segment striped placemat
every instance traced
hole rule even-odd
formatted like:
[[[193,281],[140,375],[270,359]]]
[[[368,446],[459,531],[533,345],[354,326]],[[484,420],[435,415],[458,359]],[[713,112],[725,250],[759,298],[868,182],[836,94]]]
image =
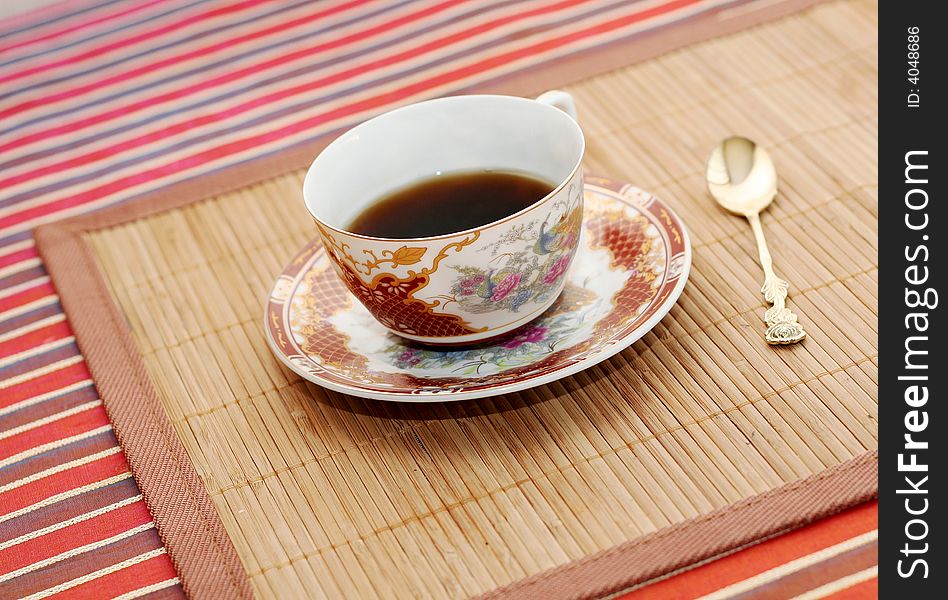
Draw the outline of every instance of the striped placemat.
[[[856,600],[878,598],[878,502],[868,502],[813,524],[752,546],[743,550],[639,588],[619,597],[620,600],[647,600],[657,598],[699,598],[703,600],[721,600],[737,598],[794,598]]]
[[[162,2],[61,2],[33,14],[0,21],[0,225],[0,501],[0,595],[96,592],[101,595],[180,593],[181,588],[136,488],[29,231],[36,225],[148,195],[172,183],[298,149],[371,113],[420,97],[469,88],[526,93],[661,52],[674,46],[794,10],[807,2],[344,2],[220,2],[171,0]],[[515,76],[524,67],[532,68],[529,81]]]
[[[865,17],[865,5],[857,2],[840,2],[772,26],[695,47],[646,64],[584,81],[569,88],[584,107],[584,125],[590,137],[589,166],[594,170],[624,176],[668,199],[682,213],[695,234],[696,263],[691,284],[671,317],[630,352],[613,361],[607,379],[639,400],[629,405],[584,375],[577,378],[578,389],[539,397],[498,399],[502,404],[511,402],[514,412],[525,417],[533,411],[543,424],[545,411],[563,407],[561,428],[583,434],[578,438],[556,436],[553,443],[582,477],[563,489],[579,489],[606,476],[581,449],[587,444],[606,462],[619,487],[609,487],[609,498],[623,498],[623,492],[636,500],[616,503],[612,533],[646,533],[664,525],[677,525],[690,516],[712,525],[700,543],[679,544],[660,553],[635,554],[634,569],[627,562],[609,563],[610,557],[626,556],[624,551],[578,562],[577,566],[519,584],[511,592],[519,595],[535,589],[540,597],[548,597],[551,588],[563,593],[566,582],[581,583],[589,592],[605,592],[706,557],[742,542],[743,527],[713,528],[720,518],[704,521],[714,508],[733,506],[724,514],[740,523],[755,523],[754,535],[765,535],[811,519],[850,501],[865,498],[874,490],[872,457],[860,454],[875,447],[875,403],[872,381],[876,353],[872,334],[873,310],[871,280],[875,269],[871,220],[874,208],[872,196],[873,153],[860,140],[871,139],[874,123],[874,68],[861,56],[873,53],[875,40],[863,33],[842,40],[826,34],[823,25],[835,31],[841,23]],[[317,511],[320,505],[301,482],[288,453],[291,446],[303,465],[321,464],[321,455],[311,446],[315,463],[309,463],[292,440],[274,440],[271,452],[228,455],[237,447],[226,436],[232,426],[212,425],[225,416],[241,434],[241,444],[264,444],[242,404],[228,404],[227,389],[214,385],[194,360],[180,362],[173,358],[195,341],[230,335],[198,317],[200,313],[168,308],[174,296],[172,284],[200,290],[201,282],[191,278],[208,268],[219,277],[235,266],[254,264],[254,277],[239,285],[241,292],[228,291],[237,301],[234,324],[251,343],[252,352],[214,353],[220,368],[241,356],[239,365],[232,363],[226,369],[252,377],[241,384],[251,393],[254,385],[269,385],[288,376],[275,368],[264,347],[258,348],[254,288],[267,285],[284,261],[307,236],[305,219],[277,217],[301,208],[290,192],[298,186],[298,171],[259,186],[241,188],[246,183],[305,162],[306,152],[282,155],[228,175],[186,184],[163,196],[162,205],[137,203],[98,217],[73,221],[66,226],[47,229],[41,236],[43,252],[54,258],[52,265],[57,281],[63,282],[64,301],[78,330],[104,398],[109,402],[120,435],[127,435],[125,445],[136,474],[148,484],[148,474],[157,471],[144,458],[155,458],[149,447],[135,442],[120,404],[133,405],[121,392],[126,383],[108,364],[107,356],[136,361],[110,344],[93,343],[96,317],[89,300],[103,293],[95,277],[77,277],[70,271],[78,264],[104,270],[109,280],[109,293],[122,307],[132,327],[132,345],[143,350],[144,367],[157,386],[157,395],[175,424],[175,433],[204,477],[214,503],[244,565],[258,565],[250,569],[256,591],[267,596],[276,589],[306,589],[310,586],[349,585],[365,594],[372,589],[372,572],[364,563],[381,560],[369,533],[361,530],[358,517],[352,524],[357,532],[328,532],[330,548],[320,545],[315,528],[320,515],[335,512],[327,506]],[[705,196],[700,178],[706,147],[733,128],[740,128],[773,149],[784,179],[784,195],[765,220],[765,225],[779,232],[774,251],[780,266],[798,291],[792,298],[818,335],[803,346],[776,353],[764,347],[753,325],[761,308],[753,269],[740,268],[745,262],[755,265],[745,224],[716,210]],[[551,515],[536,514],[541,522],[560,522],[565,529],[551,538],[529,540],[541,532],[527,525],[508,533],[499,523],[516,513],[520,519],[530,514],[505,485],[498,492],[521,509],[514,513],[500,511],[500,521],[490,520],[499,535],[492,546],[509,555],[511,562],[499,562],[496,569],[452,574],[436,583],[419,570],[423,590],[453,582],[455,594],[477,592],[557,564],[555,556],[580,558],[597,548],[608,549],[610,526],[580,535],[576,519],[583,511],[569,501],[548,505]],[[432,422],[432,415],[403,415],[404,409],[362,407],[349,417],[355,405],[337,395],[322,396],[318,388],[297,386],[291,379],[269,391],[261,387],[257,393],[272,394],[303,412],[286,422],[304,419],[324,443],[345,432],[346,439],[368,436],[357,448],[374,446],[378,441],[371,432],[389,420],[394,409],[399,420],[417,420],[421,447],[430,450],[448,442],[438,434],[445,422],[443,415]],[[273,501],[281,497],[276,479],[288,494],[298,485],[314,515],[304,520],[306,535],[292,527],[302,554],[298,555],[283,538],[273,536],[282,529],[251,527],[246,519],[265,506],[270,506],[256,518],[290,519]],[[783,501],[762,520],[758,514],[734,512],[744,498],[754,506],[753,493],[774,489],[782,482],[796,482],[799,477],[829,468],[830,477],[820,475],[802,485],[796,483],[776,496]],[[606,458],[621,449],[609,443],[613,436],[633,435],[626,441],[649,473],[648,484],[641,480],[646,471],[619,472]],[[823,232],[831,218],[847,225],[836,242],[848,251],[841,255],[831,254],[814,241],[813,233],[790,235],[786,227],[804,222],[801,231]],[[653,74],[664,72],[686,72],[684,66],[713,65],[717,59],[745,58],[741,68],[714,69],[688,79],[658,81]],[[786,99],[788,90],[809,95],[816,104],[839,106],[839,110],[821,113],[818,120],[792,110]],[[825,152],[836,156],[842,148],[852,149],[845,171],[828,178],[820,158]],[[606,499],[591,489],[578,495],[594,505],[593,512],[601,526],[609,521]],[[672,538],[662,532],[636,540],[631,550],[655,550]],[[631,429],[606,428],[592,417],[607,409],[631,424]],[[352,497],[333,484],[337,509],[349,515],[360,514]],[[478,412],[459,405],[446,411],[464,410],[464,423],[475,431],[488,424]],[[529,557],[510,545],[512,534],[530,542],[525,547],[545,548],[545,555]],[[451,548],[471,552],[483,562],[488,556],[455,540],[435,542],[429,548]],[[852,75],[845,89],[826,89],[819,84],[838,75],[841,68]],[[188,239],[202,231],[201,224],[206,223],[209,240],[218,240],[200,252]],[[306,414],[314,401],[322,416],[339,425],[326,432],[318,427],[320,420]],[[366,544],[353,561],[344,554],[354,534]],[[388,557],[378,565],[384,571],[391,567],[410,575],[398,567],[398,554],[389,549]],[[153,292],[143,296],[154,310],[142,313],[130,302],[149,289]],[[542,494],[528,497],[535,511],[553,499]],[[582,406],[591,401],[598,404],[592,413],[589,406],[574,416],[566,407],[575,403]],[[278,457],[289,468],[276,470],[270,476],[265,465]],[[647,515],[647,521],[639,521],[624,512],[636,506]],[[831,468],[849,457],[864,457],[841,470]],[[173,379],[193,369],[193,374],[183,376],[197,387],[182,386]],[[488,463],[484,472],[503,480],[506,475]],[[93,253],[75,252],[85,241],[93,243]],[[444,475],[443,464],[427,474],[435,479]],[[386,516],[368,512],[362,515],[371,523]],[[167,512],[160,505],[154,514],[160,525]],[[329,579],[307,575],[328,567]],[[545,427],[533,430],[532,436],[557,433]],[[251,222],[246,220],[264,205],[270,208]],[[596,577],[572,577],[577,567]],[[217,281],[207,280],[207,293],[214,295]],[[685,450],[687,456],[669,452],[668,444]],[[154,320],[153,327],[142,327],[143,314]],[[315,545],[308,550],[300,535],[309,536]],[[420,582],[410,577],[398,584],[410,587]],[[207,220],[210,215],[219,213],[237,217]],[[482,451],[464,459],[487,460]],[[402,548],[408,540],[391,530]],[[808,54],[810,48],[819,49],[822,60]],[[150,382],[137,381],[147,396]],[[803,264],[786,256],[809,256]],[[211,203],[191,203],[214,194]],[[175,208],[171,212],[150,216],[155,210]],[[300,405],[298,393],[313,399]],[[230,338],[224,349],[245,338]],[[687,504],[662,499],[689,498]],[[792,40],[775,46],[769,40]],[[493,449],[503,457],[505,445]],[[676,474],[665,482],[659,474]],[[304,505],[293,503],[295,511],[304,510]],[[229,194],[220,186],[238,188]],[[267,221],[268,228],[250,227]],[[644,496],[640,495],[635,486],[644,486]],[[707,85],[716,78],[721,78],[717,86]],[[502,496],[488,493],[495,503]],[[841,299],[845,310],[833,306]],[[461,527],[462,536],[470,534],[469,529]],[[270,494],[268,505],[260,494]],[[444,490],[453,489],[448,478]],[[480,478],[480,485],[490,487],[487,481]],[[455,500],[465,506],[463,495]],[[177,543],[169,545],[175,555]],[[435,573],[437,563],[428,563]],[[160,243],[174,238],[175,244]],[[519,459],[528,474],[532,471]],[[850,302],[857,296],[862,304]],[[475,484],[463,478],[466,486]]]

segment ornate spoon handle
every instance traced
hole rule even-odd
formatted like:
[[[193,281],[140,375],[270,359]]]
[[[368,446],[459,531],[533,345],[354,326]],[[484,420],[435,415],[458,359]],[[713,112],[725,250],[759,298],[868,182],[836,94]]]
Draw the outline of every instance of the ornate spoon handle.
[[[773,270],[772,261],[763,232],[758,213],[752,213],[747,215],[756,239],[760,261],[765,274],[765,281],[761,289],[766,301],[773,305],[765,311],[763,319],[768,326],[765,336],[767,343],[774,345],[794,344],[804,339],[806,334],[803,328],[797,321],[797,316],[785,305],[789,286],[787,282],[776,275]]]

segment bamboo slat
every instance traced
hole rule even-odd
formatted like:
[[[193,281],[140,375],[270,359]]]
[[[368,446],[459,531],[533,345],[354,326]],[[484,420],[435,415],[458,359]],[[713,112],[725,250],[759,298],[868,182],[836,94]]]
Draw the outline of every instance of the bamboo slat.
[[[565,380],[520,393],[463,403],[422,405],[374,402],[340,395],[302,381],[270,355],[260,321],[262,300],[286,261],[315,233],[301,203],[301,171],[144,219],[86,234],[117,303],[125,314],[164,407],[208,490],[260,597],[459,597],[476,594],[805,477],[877,447],[877,246],[875,4],[861,0],[842,0],[587,80],[567,88],[579,104],[588,142],[586,170],[628,180],[671,203],[691,229],[695,253],[691,279],[678,305],[652,332],[618,356]],[[777,270],[792,284],[790,301],[811,335],[804,344],[776,349],[764,344],[759,269],[748,224],[719,210],[704,190],[703,164],[716,141],[734,132],[753,138],[771,151],[781,177],[780,195],[763,219]]]

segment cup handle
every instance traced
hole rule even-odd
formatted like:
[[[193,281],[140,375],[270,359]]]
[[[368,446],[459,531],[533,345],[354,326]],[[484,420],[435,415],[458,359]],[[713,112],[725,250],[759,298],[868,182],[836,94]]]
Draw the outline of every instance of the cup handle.
[[[542,94],[535,99],[538,101],[550,105],[561,110],[570,116],[573,120],[578,122],[578,118],[574,100],[570,94],[560,90],[551,90]]]

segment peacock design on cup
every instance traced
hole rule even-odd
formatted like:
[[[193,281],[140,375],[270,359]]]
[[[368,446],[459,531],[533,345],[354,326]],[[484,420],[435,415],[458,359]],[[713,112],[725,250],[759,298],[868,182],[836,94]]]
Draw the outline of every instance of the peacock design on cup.
[[[446,300],[456,302],[469,312],[481,314],[501,310],[519,313],[527,305],[527,312],[537,304],[542,304],[556,294],[561,287],[578,245],[582,221],[582,207],[580,194],[571,188],[558,216],[513,227],[501,235],[496,242],[481,249],[492,255],[488,268],[464,265],[453,265],[458,274]]]

